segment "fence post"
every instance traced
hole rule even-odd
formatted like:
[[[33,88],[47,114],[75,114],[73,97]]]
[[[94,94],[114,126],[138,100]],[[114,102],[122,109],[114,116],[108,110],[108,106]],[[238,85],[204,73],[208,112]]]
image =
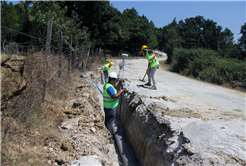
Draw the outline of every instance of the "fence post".
[[[59,68],[58,77],[61,78],[61,74],[62,62],[61,63],[62,59],[62,48],[63,50],[62,45],[62,32],[60,32],[59,39]]]
[[[79,59],[77,67],[78,69],[80,62],[82,56],[83,46],[83,45],[82,45],[79,57]]]
[[[101,55],[100,57],[102,50],[101,52],[101,48],[100,46],[98,56],[100,59]]]
[[[43,104],[45,100],[46,87],[47,85],[47,79],[48,63],[48,57],[50,53],[50,48],[51,40],[52,30],[53,18],[51,15],[48,19],[47,26],[47,31],[46,42],[45,55],[46,67],[44,71],[44,75],[43,88]]]
[[[77,40],[76,44],[75,53],[73,67],[73,71],[74,71],[76,63],[77,54],[78,40]]]
[[[94,51],[93,53],[94,49],[93,47],[91,50],[91,62],[93,62],[93,55]]]
[[[104,43],[104,57],[106,57],[105,52],[105,40]]]
[[[70,76],[71,63],[72,53],[72,37],[70,37],[70,55],[69,59],[68,70]]]
[[[91,45],[89,45],[89,49],[87,55],[85,66],[84,68],[86,69],[87,64],[89,56],[90,50]]]

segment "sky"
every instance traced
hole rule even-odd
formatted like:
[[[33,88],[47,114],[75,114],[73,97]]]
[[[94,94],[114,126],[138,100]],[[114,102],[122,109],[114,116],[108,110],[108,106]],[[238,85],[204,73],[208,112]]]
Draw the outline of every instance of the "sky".
[[[182,0],[164,1],[166,0],[152,1],[140,0],[136,1],[128,0],[123,1],[115,0],[111,0],[110,3],[113,7],[117,8],[121,13],[126,9],[130,9],[134,7],[138,12],[139,16],[145,15],[148,19],[154,23],[156,28],[161,28],[167,25],[172,22],[175,17],[177,22],[181,20],[185,20],[186,18],[195,17],[199,15],[204,17],[204,19],[208,19],[212,20],[218,24],[215,25],[223,27],[223,30],[227,28],[231,30],[234,35],[234,43],[242,36],[240,33],[241,26],[246,22],[246,1],[242,0],[234,1],[224,0],[226,1],[215,1],[211,0],[201,1],[190,0],[186,1]],[[14,3],[14,4],[19,2],[17,1],[10,1]]]
[[[167,25],[173,21],[176,16],[177,23],[181,20],[185,20],[186,18],[195,17],[199,15],[204,17],[204,19],[208,19],[212,20],[218,24],[215,25],[220,26],[224,29],[226,28],[230,29],[233,34],[234,32],[234,41],[236,42],[242,36],[240,33],[241,26],[244,25],[246,16],[246,5],[245,1],[201,1],[129,1],[131,0],[125,1],[114,1],[110,1],[111,5],[116,8],[122,13],[126,8],[130,9],[134,7],[138,12],[139,16],[145,15],[151,22],[151,19],[157,28],[161,28]]]

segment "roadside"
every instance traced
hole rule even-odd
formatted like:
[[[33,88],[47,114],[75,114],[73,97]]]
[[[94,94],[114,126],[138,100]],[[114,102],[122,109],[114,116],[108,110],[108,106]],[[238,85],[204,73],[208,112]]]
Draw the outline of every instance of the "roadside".
[[[53,166],[62,165],[69,165],[90,162],[94,162],[93,164],[108,166],[111,165],[120,165],[119,157],[116,152],[113,144],[109,144],[108,138],[110,137],[110,134],[104,125],[104,114],[102,108],[102,96],[89,78],[100,84],[101,79],[100,70],[82,72],[76,71],[69,76],[65,75],[61,79],[57,79],[53,83],[56,89],[52,89],[46,96],[46,103],[41,102],[35,103],[30,99],[34,100],[40,97],[36,95],[38,85],[35,79],[38,66],[39,65],[35,65],[35,70],[31,70],[33,73],[31,82],[26,82],[24,76],[21,76],[21,69],[17,66],[13,66],[12,68],[2,67],[1,73],[2,81],[1,87],[2,95],[10,96],[13,94],[17,94],[13,99],[5,103],[1,103],[4,107],[1,108],[1,127],[3,132],[1,134],[1,166],[24,165],[49,165]],[[15,56],[1,56],[3,63],[7,57],[10,58],[5,64],[22,63],[25,57]],[[31,108],[26,112],[21,104],[29,100],[34,107]],[[19,91],[25,86],[26,83],[29,88],[22,94],[18,94],[14,92]],[[87,77],[81,78],[81,74],[85,74]],[[30,91],[32,87],[37,88],[33,91]],[[36,58],[42,58],[38,53]],[[20,115],[22,115],[18,120],[14,120]],[[29,71],[25,68],[24,73]]]
[[[129,94],[125,97],[133,95],[135,96],[139,96],[146,107],[151,106],[156,110],[155,115],[158,115],[158,118],[163,118],[169,121],[174,126],[178,127],[190,141],[196,145],[196,150],[201,152],[203,156],[207,152],[211,153],[211,156],[206,156],[214,158],[214,154],[219,155],[223,160],[223,155],[227,155],[228,159],[224,158],[226,160],[233,160],[230,155],[240,158],[243,162],[246,160],[245,155],[246,150],[245,147],[245,100],[246,94],[242,92],[203,82],[163,70],[156,71],[157,91],[139,86],[145,83],[138,80],[143,78],[147,67],[147,63],[146,59],[139,59],[137,60],[126,60],[125,71],[125,78],[127,78],[126,87]],[[117,63],[122,63],[122,60],[117,60]],[[197,146],[201,144],[201,148]],[[147,76],[144,80],[147,81]]]
[[[92,72],[86,72],[86,77],[80,79],[80,75],[85,73],[76,72],[71,76],[72,83],[66,83],[62,82],[57,90],[63,92],[64,99],[54,99],[49,96],[44,108],[35,114],[32,112],[35,116],[28,119],[30,126],[25,126],[20,122],[15,122],[6,132],[2,133],[1,138],[2,152],[1,150],[2,165],[11,165],[15,164],[24,165],[63,165],[72,164],[76,165],[88,162],[100,165],[121,165],[119,157],[116,152],[115,146],[108,143],[109,133],[105,127],[103,121],[104,115],[102,110],[102,97],[95,85],[87,77],[96,82],[101,90],[103,85],[102,81],[102,74],[100,69],[96,69]],[[144,84],[138,80],[142,79],[146,69],[147,63],[145,58],[136,59],[127,59],[125,69],[126,86],[129,92],[140,95],[142,101],[149,109],[152,108],[158,112],[177,129],[173,130],[178,132],[182,131],[189,140],[197,146],[192,147],[194,151],[201,151],[206,158],[206,152],[209,152],[209,157],[215,158],[218,154],[222,159],[224,155],[231,163],[235,163],[235,160],[245,160],[245,118],[245,94],[238,91],[227,89],[182,76],[178,74],[160,69],[156,73],[158,91],[152,91],[148,89],[140,88],[136,85]],[[15,119],[7,117],[7,114],[2,114],[1,119],[1,125],[2,129],[11,123]],[[117,60],[113,60],[115,63],[112,70],[121,76],[121,69],[122,57]],[[4,84],[9,85],[19,82],[17,81],[6,83]],[[8,68],[8,72],[2,71],[11,75]],[[9,102],[10,106],[14,104]]]
[[[242,83],[237,81],[233,81],[230,83],[224,83],[221,85],[216,84],[208,82],[206,82],[201,80],[195,79],[197,78],[187,77],[191,79],[192,79],[205,83],[207,83],[211,85],[219,86],[234,90],[237,90],[241,92],[246,92],[246,90],[242,85]],[[188,77],[186,76],[185,76],[181,74],[173,72],[170,71],[170,65],[166,64],[165,60],[163,61],[161,61],[160,66],[161,69],[165,71],[170,72],[174,74],[177,74],[181,76]]]

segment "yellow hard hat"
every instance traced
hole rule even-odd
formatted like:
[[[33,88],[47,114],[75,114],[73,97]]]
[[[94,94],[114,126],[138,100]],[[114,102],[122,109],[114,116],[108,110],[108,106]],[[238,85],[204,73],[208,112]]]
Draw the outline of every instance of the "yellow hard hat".
[[[148,49],[149,48],[145,45],[144,44],[141,48],[141,49],[142,54],[144,49]]]
[[[111,68],[113,66],[113,62],[110,62],[109,65]]]

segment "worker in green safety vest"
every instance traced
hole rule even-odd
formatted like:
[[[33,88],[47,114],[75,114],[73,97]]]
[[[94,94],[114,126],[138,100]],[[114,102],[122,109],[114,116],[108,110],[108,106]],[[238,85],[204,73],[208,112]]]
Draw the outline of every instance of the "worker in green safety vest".
[[[109,75],[108,81],[103,87],[103,103],[105,115],[105,120],[104,122],[106,127],[112,135],[112,125],[114,120],[116,116],[116,109],[118,106],[119,102],[118,97],[126,90],[121,89],[118,94],[117,92],[117,88],[118,90],[122,84],[123,81],[124,83],[124,80],[120,80],[117,86],[116,87],[112,86],[116,83],[117,78],[117,74],[114,72],[110,73],[109,73],[108,77]],[[109,139],[110,143],[114,143],[113,138]]]
[[[104,66],[103,68],[104,78],[105,83],[107,83],[108,79],[108,75],[113,65],[113,62],[111,62],[105,65]]]
[[[141,52],[145,54],[148,61],[148,69],[146,71],[148,75],[148,81],[145,85],[145,86],[149,86],[149,89],[156,90],[157,90],[156,82],[155,77],[156,70],[159,69],[159,62],[155,55],[155,54],[154,50],[149,50],[147,46],[145,45],[144,44],[141,48]],[[151,79],[153,82],[153,86],[151,86]]]

